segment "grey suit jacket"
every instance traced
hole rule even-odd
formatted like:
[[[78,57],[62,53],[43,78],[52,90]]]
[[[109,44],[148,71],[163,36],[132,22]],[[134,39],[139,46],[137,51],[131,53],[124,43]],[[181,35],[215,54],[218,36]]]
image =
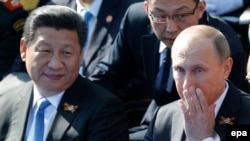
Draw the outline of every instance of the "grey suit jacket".
[[[145,137],[145,141],[184,141],[185,139],[183,117],[183,115],[180,109],[177,104],[177,101],[176,101],[169,104],[162,106],[158,111],[156,115],[151,123],[147,133]],[[227,141],[226,134],[227,125],[225,124],[219,124],[220,117],[222,116],[231,118],[235,117],[234,124],[245,124],[250,125],[250,108],[249,110],[250,102],[250,95],[249,95],[238,89],[231,83],[229,81],[229,89],[226,96],[216,117],[215,122],[215,132],[214,136],[215,140],[222,141]]]
[[[120,101],[115,97],[113,95],[84,78],[83,79],[80,75],[72,86],[66,90],[61,100],[55,117],[46,139],[48,141],[68,141],[66,140],[75,141],[128,141],[128,131],[127,122],[124,109]],[[0,107],[3,107],[0,111],[1,118],[0,119],[0,141],[20,141],[24,139],[26,125],[33,97],[33,82],[30,81],[21,86],[0,95]],[[78,110],[72,113],[73,112],[64,109],[64,103],[67,103],[79,106]]]

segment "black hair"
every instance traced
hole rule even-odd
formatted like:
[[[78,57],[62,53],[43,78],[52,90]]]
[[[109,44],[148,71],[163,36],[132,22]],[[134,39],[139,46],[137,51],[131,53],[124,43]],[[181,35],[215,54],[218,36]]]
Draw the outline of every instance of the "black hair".
[[[49,6],[45,6],[39,7],[31,12],[26,20],[24,28],[23,37],[27,43],[33,40],[37,29],[43,27],[49,27],[54,28],[58,30],[63,29],[72,30],[77,32],[79,43],[82,49],[86,40],[87,32],[87,26],[85,22],[82,19],[74,10],[70,8],[65,6],[53,5],[47,5]]]

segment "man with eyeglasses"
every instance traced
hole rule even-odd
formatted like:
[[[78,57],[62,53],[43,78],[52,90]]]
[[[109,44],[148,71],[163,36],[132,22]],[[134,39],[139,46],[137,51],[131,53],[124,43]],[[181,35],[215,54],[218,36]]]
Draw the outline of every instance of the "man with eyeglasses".
[[[142,140],[144,135],[157,107],[173,101],[179,98],[175,86],[174,81],[171,75],[171,71],[167,81],[168,88],[166,88],[160,92],[156,91],[157,73],[160,68],[163,56],[164,49],[167,48],[170,50],[173,43],[178,34],[184,29],[193,25],[202,24],[213,26],[221,31],[226,37],[229,43],[232,54],[231,56],[234,61],[233,67],[229,79],[241,89],[242,84],[248,82],[245,80],[246,68],[245,52],[240,42],[232,28],[224,22],[217,18],[210,16],[205,10],[206,4],[204,0],[147,0],[142,3],[138,3],[133,5],[128,9],[112,49],[96,67],[95,71],[89,78],[94,81],[113,92],[127,104],[128,110],[128,121],[138,127],[131,128],[130,140]],[[152,99],[154,99],[149,106],[142,120],[138,122],[136,119],[141,119],[140,114],[144,112],[144,111]],[[170,62],[172,60],[166,60],[166,62]],[[171,70],[170,66],[168,70]]]

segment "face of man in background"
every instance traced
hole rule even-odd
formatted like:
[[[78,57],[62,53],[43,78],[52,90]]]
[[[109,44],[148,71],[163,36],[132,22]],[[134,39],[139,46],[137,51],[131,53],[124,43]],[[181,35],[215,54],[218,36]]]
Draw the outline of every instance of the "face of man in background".
[[[35,84],[41,91],[43,95],[50,96],[56,94],[63,91],[69,87],[75,80],[78,75],[78,73],[81,61],[82,55],[79,42],[78,36],[76,31],[67,30],[63,29],[57,30],[53,28],[41,27],[36,30],[35,36],[33,40],[27,43],[22,38],[21,43],[21,50],[20,48],[22,60],[25,61],[27,70],[30,76],[35,83]]]
[[[178,92],[181,98],[183,98],[183,91],[188,90],[191,86],[194,88],[199,88],[202,90],[209,105],[215,102],[217,99],[223,92],[225,88],[225,80],[228,76],[231,70],[232,62],[231,58],[229,58],[225,61],[221,62],[213,47],[212,41],[208,39],[197,39],[197,36],[191,40],[185,39],[183,38],[174,43],[172,50],[172,54],[173,74],[177,89]],[[185,38],[187,38],[188,34]]]
[[[197,4],[192,0],[149,0],[144,2],[144,6],[146,11],[147,12],[154,32],[159,39],[164,42],[167,46],[171,47],[175,39],[180,32],[184,29],[188,27],[193,25],[197,25],[204,12],[205,8],[205,2],[203,1]]]

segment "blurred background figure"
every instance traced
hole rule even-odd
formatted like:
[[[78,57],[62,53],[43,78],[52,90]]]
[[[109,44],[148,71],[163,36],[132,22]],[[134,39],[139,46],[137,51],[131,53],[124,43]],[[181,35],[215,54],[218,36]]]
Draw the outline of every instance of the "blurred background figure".
[[[248,37],[248,24],[241,24],[239,18],[242,13],[246,10],[249,5],[250,7],[250,1],[248,0],[206,0],[206,9],[210,14],[214,15],[219,16],[231,25],[238,35],[246,52],[247,56],[247,58],[250,52],[250,47]]]
[[[4,76],[10,73],[12,65],[14,61],[19,54],[19,45],[20,39],[22,35],[24,23],[27,16],[28,16],[28,12],[23,9],[21,4],[13,5],[11,4],[12,0],[7,0],[9,1],[1,1],[0,4],[0,33],[1,31],[0,38],[0,80],[2,80]]]
[[[80,74],[87,76],[92,73],[96,65],[106,54],[110,49],[113,43],[119,29],[121,21],[129,5],[136,2],[142,1],[144,0],[112,0],[112,2],[109,0],[51,0],[48,4],[64,5],[70,7],[74,9],[84,18],[85,15],[89,14],[88,25],[88,34],[87,41],[84,47],[84,56],[82,64],[80,70]]]
[[[48,1],[49,0],[0,0],[0,34],[0,67],[0,81],[7,75],[12,72],[15,72],[26,71],[23,64],[22,65],[21,60],[19,54],[19,45],[20,39],[22,35],[24,23],[30,11],[31,11],[37,7],[42,5]]]

